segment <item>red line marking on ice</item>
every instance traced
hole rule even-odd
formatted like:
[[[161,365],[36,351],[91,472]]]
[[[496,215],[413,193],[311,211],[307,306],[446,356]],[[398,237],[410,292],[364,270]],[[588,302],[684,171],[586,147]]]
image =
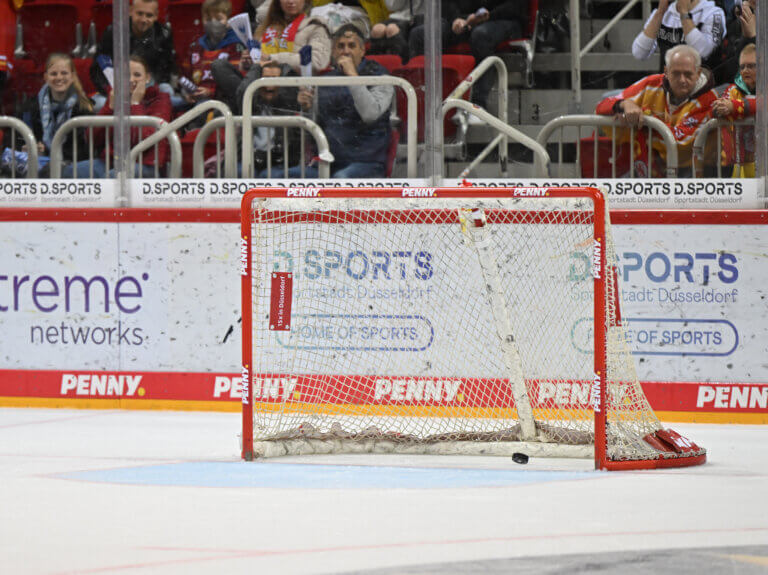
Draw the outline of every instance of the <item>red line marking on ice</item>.
[[[522,536],[443,540],[344,546],[300,549],[273,550],[213,549],[151,546],[138,548],[144,550],[178,552],[213,553],[218,555],[195,558],[166,560],[140,563],[135,563],[59,572],[54,575],[70,575],[88,573],[99,573],[129,569],[143,569],[168,565],[250,557],[262,557],[286,555],[297,555],[336,552],[358,551],[416,547],[438,545],[462,545],[503,542],[581,538],[622,537],[657,535],[679,535],[688,534],[768,532],[768,527],[749,527],[737,529],[698,529],[609,532],[581,533],[562,533]]]
[[[0,429],[41,424],[56,423],[66,421],[77,420],[79,419],[96,417],[104,415],[103,413],[89,413],[80,415],[65,417],[50,419],[6,424],[0,425]]]

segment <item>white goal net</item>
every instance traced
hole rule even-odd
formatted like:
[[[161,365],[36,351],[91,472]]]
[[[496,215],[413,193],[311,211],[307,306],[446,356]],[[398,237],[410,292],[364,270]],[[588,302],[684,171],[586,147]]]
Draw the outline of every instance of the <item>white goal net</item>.
[[[600,193],[594,190],[445,190],[395,191],[298,189],[249,192],[243,202],[243,455],[246,459],[292,454],[343,452],[509,454],[516,452],[559,457],[595,457],[598,468],[653,467],[702,463],[706,451],[659,424],[643,393],[619,316],[614,254]],[[430,196],[412,199],[414,192]]]

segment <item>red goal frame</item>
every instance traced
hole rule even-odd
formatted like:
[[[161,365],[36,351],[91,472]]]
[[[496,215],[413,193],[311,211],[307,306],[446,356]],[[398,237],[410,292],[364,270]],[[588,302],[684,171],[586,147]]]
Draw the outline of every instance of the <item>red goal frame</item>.
[[[432,198],[585,198],[593,203],[593,230],[595,241],[593,252],[593,264],[600,273],[593,274],[594,290],[594,372],[596,376],[606,373],[607,364],[606,239],[606,201],[603,193],[595,188],[530,188],[263,188],[250,190],[242,197],[240,257],[242,326],[242,458],[249,461],[254,459],[253,417],[252,330],[252,251],[249,239],[253,221],[252,202],[258,198],[320,197],[325,198],[422,198],[427,202]],[[679,467],[703,464],[706,460],[706,454],[691,457],[665,458],[660,455],[657,459],[621,461],[610,460],[607,455],[606,411],[605,407],[607,396],[606,377],[600,377],[599,390],[593,401],[595,446],[594,459],[596,469],[619,470]]]

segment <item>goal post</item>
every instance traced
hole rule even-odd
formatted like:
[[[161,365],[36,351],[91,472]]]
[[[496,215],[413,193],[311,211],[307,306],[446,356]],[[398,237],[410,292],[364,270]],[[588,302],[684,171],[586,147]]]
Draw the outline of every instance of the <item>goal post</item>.
[[[317,453],[398,453],[511,455],[517,451],[533,456],[594,458],[596,469],[639,469],[696,465],[706,462],[706,450],[660,424],[645,397],[636,374],[627,336],[621,321],[616,260],[604,195],[596,188],[410,188],[388,189],[291,188],[251,190],[244,196],[241,209],[242,359],[242,455],[243,459]]]

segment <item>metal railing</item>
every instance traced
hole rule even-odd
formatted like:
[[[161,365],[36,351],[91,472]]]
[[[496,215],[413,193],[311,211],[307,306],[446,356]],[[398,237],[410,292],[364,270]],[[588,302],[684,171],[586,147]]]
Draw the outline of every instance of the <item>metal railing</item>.
[[[225,177],[232,178],[237,177],[236,154],[237,147],[234,118],[228,106],[220,101],[210,100],[198,104],[188,111],[171,122],[164,125],[145,140],[141,142],[131,150],[131,160],[133,161],[136,156],[167,137],[170,141],[172,133],[178,139],[176,132],[191,121],[213,110],[219,111],[224,126],[225,138],[224,154],[225,158]],[[180,177],[181,167],[179,163],[178,170],[179,175],[171,177]],[[181,148],[179,143],[179,158],[181,158]]]
[[[16,133],[18,132],[24,141],[28,155],[27,162],[27,176],[31,178],[36,178],[38,174],[38,153],[37,142],[31,129],[20,119],[8,116],[0,116],[0,127],[6,127],[11,129],[10,144],[10,149],[12,150],[10,163],[11,177],[16,178],[17,162],[15,154],[16,146]]]
[[[693,163],[693,172],[698,178],[704,175],[705,156],[707,143],[711,130],[716,130],[716,153],[717,177],[722,178],[722,164],[721,160],[722,146],[722,133],[720,128],[727,127],[733,127],[735,132],[741,129],[750,129],[754,130],[756,125],[754,118],[737,121],[732,121],[714,118],[699,126],[694,137],[692,161]],[[745,163],[736,158],[735,164],[742,165]],[[736,144],[736,152],[739,152],[738,144]]]
[[[597,177],[597,172],[599,157],[599,140],[598,127],[624,128],[630,130],[630,170],[629,177],[634,177],[635,152],[632,144],[635,140],[635,128],[625,126],[619,121],[610,116],[592,115],[568,115],[556,118],[544,125],[537,138],[538,143],[545,147],[555,129],[560,129],[560,137],[558,141],[558,164],[562,166],[563,150],[563,130],[567,127],[592,127],[594,131],[593,136],[594,142],[593,177]],[[648,155],[649,177],[651,173],[653,154],[652,137],[654,131],[659,134],[666,147],[666,177],[676,177],[678,168],[678,150],[677,143],[671,131],[665,123],[658,119],[650,116],[642,116],[643,129],[648,129]],[[617,178],[616,163],[617,154],[616,135],[614,130],[611,136],[611,150],[612,178]],[[580,138],[576,139],[576,164],[580,165]]]
[[[580,13],[580,0],[569,0],[571,71],[572,112],[581,112],[582,95],[581,80],[581,62],[585,55],[591,51],[637,4],[642,4],[643,18],[642,22],[645,23],[650,14],[650,0],[629,0],[615,16],[582,48],[580,37],[581,33],[580,26],[581,22]]]
[[[250,116],[251,124],[258,127],[283,128],[283,166],[284,174],[288,174],[289,164],[288,128],[297,128],[302,130],[302,142],[300,146],[303,151],[303,133],[308,131],[314,139],[317,146],[319,160],[318,177],[325,179],[330,178],[330,166],[333,160],[325,134],[316,123],[307,118],[299,116]],[[221,147],[219,133],[225,122],[225,118],[216,118],[206,124],[198,133],[195,140],[193,150],[193,177],[198,178],[204,177],[204,154],[205,146],[212,132],[216,131],[216,158],[220,156]],[[270,146],[267,150],[267,177],[271,177],[272,157],[272,151]],[[233,116],[234,126],[241,126],[243,121],[242,116]],[[216,163],[217,177],[221,177],[219,162]],[[302,162],[302,177],[304,177],[304,166]]]
[[[114,124],[114,118],[110,116],[80,116],[67,121],[58,129],[53,138],[51,146],[50,173],[52,178],[60,178],[63,166],[63,144],[69,133],[74,131],[72,142],[72,162],[75,167],[78,162],[78,148],[76,130],[81,129],[88,129],[88,143],[89,177],[94,178],[94,162],[97,158],[93,129],[105,129],[105,144],[104,155],[107,174],[109,170],[112,157],[109,133]],[[170,146],[170,157],[168,173],[168,177],[175,178],[181,178],[181,162],[182,154],[180,141],[178,135],[175,131],[170,131],[164,137],[155,139],[152,144],[144,145],[156,136],[156,132],[146,140],[141,141],[138,145],[131,150],[131,164],[134,165],[137,161],[142,164],[142,153],[152,145],[155,145],[155,153],[157,158],[157,145],[160,140],[167,138]],[[159,130],[170,125],[161,119],[153,116],[132,116],[127,118],[131,127],[151,127]],[[155,177],[158,177],[160,167],[155,164]],[[73,176],[78,177],[77,169],[73,169]]]
[[[492,115],[483,109],[465,100],[450,98],[444,101],[442,110],[444,115],[451,109],[458,108],[479,118],[494,129],[500,132],[473,161],[459,174],[460,178],[466,177],[487,155],[496,145],[503,145],[505,153],[507,148],[506,143],[508,138],[527,147],[534,152],[534,172],[536,177],[544,177],[548,176],[550,159],[543,145]],[[504,176],[508,175],[504,170]]]
[[[496,71],[498,83],[498,118],[504,125],[508,127],[508,70],[503,60],[496,56],[490,56],[481,61],[469,74],[466,78],[459,83],[443,102],[442,110],[444,119],[447,112],[452,109],[466,110],[463,105],[454,105],[453,101],[462,101],[463,97],[479,79],[493,67]],[[493,147],[498,146],[498,154],[502,175],[508,176],[508,142],[506,129],[495,127],[501,131],[496,138],[489,143],[480,154],[481,160],[485,158]],[[458,114],[460,140],[463,147],[466,145],[467,119],[465,114]],[[480,162],[474,161],[468,170],[473,169]],[[485,120],[484,116],[477,114],[471,114],[481,119]],[[516,139],[516,135],[512,135],[512,139]]]
[[[357,85],[362,86],[374,86],[389,85],[400,88],[405,92],[407,100],[408,125],[406,134],[407,156],[407,178],[417,178],[417,101],[416,92],[412,85],[402,78],[386,75],[381,76],[363,76],[351,77],[347,76],[331,77],[287,77],[261,78],[255,81],[248,86],[243,96],[243,118],[252,117],[251,112],[255,95],[262,86],[293,87],[324,87]],[[242,127],[242,174],[246,177],[252,177],[253,159],[253,125],[248,121],[244,121]]]

